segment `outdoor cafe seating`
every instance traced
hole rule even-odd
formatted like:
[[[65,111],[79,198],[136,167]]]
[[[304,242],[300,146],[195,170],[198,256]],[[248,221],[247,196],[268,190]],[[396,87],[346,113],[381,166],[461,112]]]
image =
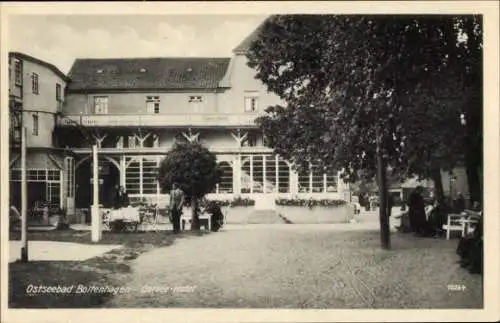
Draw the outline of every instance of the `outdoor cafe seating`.
[[[443,229],[446,233],[446,239],[449,240],[452,232],[459,232],[461,237],[464,237],[469,234],[473,232],[479,221],[479,219],[482,215],[482,212],[478,212],[470,210],[466,210],[458,214],[454,213],[448,214],[446,224],[443,225]]]

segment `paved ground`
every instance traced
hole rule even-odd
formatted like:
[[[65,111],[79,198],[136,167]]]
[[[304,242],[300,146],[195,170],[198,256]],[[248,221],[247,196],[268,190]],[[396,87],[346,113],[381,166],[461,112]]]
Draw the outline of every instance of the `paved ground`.
[[[67,242],[51,241],[28,241],[28,252],[29,260],[36,261],[82,261],[99,256],[113,249],[121,248],[121,245],[93,245]],[[9,264],[19,259],[20,259],[21,248],[22,246],[21,241],[9,241]]]
[[[132,272],[125,282],[130,291],[116,296],[105,306],[112,307],[205,307],[268,308],[478,308],[482,306],[481,277],[471,275],[456,264],[455,248],[457,241],[427,238],[417,238],[407,234],[392,234],[392,251],[381,250],[375,216],[374,220],[356,224],[320,225],[294,225],[290,224],[268,225],[226,226],[222,232],[209,235],[178,240],[172,246],[156,249],[140,256],[132,264]],[[449,291],[448,284],[455,284],[466,288],[462,291]]]

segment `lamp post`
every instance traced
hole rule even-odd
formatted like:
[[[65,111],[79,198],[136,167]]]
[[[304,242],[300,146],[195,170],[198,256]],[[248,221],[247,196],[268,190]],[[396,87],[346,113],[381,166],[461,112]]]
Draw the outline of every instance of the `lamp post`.
[[[22,124],[21,131],[21,217],[22,221],[21,236],[22,245],[21,250],[21,262],[28,262],[28,250],[27,227],[27,193],[26,170],[26,128]]]
[[[92,242],[98,242],[101,238],[102,233],[101,226],[101,219],[99,209],[99,185],[98,162],[98,158],[97,145],[92,145],[92,156],[93,164],[92,162],[93,174],[93,200],[91,210],[91,222],[92,232],[91,236]]]
[[[92,242],[97,242],[101,239],[102,235],[102,221],[101,216],[99,210],[99,181],[98,158],[98,148],[95,143],[92,147],[92,182],[93,198],[91,208],[91,238]],[[66,118],[69,122],[77,126],[84,135],[89,143],[91,142],[89,132],[90,131],[83,126],[83,116],[80,112],[80,123],[68,118]],[[63,115],[59,115],[60,118],[65,118]]]

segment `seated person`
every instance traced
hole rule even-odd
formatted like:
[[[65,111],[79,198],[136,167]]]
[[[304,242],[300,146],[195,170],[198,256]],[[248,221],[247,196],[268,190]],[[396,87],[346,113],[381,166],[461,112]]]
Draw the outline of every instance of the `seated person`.
[[[222,226],[223,225],[224,217],[220,207],[215,201],[204,201],[202,211],[203,212],[210,214],[211,218],[211,231],[217,232]]]
[[[472,234],[460,239],[457,248],[456,253],[461,257],[459,262],[462,268],[466,268],[472,273],[480,273],[482,272],[483,234],[483,219],[481,216]]]
[[[436,200],[435,199],[432,209],[429,209],[428,220],[430,228],[435,235],[439,235],[443,233],[444,231],[442,228],[445,223],[446,213],[446,206],[441,204]]]

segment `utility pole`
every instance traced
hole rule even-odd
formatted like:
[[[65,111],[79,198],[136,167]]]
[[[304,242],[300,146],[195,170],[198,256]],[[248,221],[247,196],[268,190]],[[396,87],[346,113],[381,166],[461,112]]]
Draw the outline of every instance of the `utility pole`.
[[[28,262],[28,247],[27,230],[28,226],[27,211],[27,191],[26,168],[26,145],[26,129],[23,124],[21,128],[21,216],[22,220],[21,225],[21,240],[22,244],[21,249],[21,262]]]
[[[92,234],[91,236],[92,242],[98,242],[101,238],[102,233],[101,228],[101,217],[99,211],[99,185],[98,162],[97,145],[94,144],[92,147],[93,173],[93,201],[91,209],[91,220]]]

